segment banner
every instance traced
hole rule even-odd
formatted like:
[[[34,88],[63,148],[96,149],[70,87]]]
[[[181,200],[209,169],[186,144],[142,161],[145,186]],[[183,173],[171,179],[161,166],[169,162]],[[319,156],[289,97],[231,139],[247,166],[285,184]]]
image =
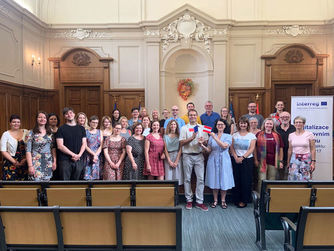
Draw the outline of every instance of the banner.
[[[316,168],[313,174],[312,180],[333,180],[333,156],[332,151],[333,128],[332,124],[333,118],[333,96],[291,96],[291,122],[293,125],[293,121],[296,116],[301,116],[307,119],[304,129],[310,131],[315,135],[316,155]]]

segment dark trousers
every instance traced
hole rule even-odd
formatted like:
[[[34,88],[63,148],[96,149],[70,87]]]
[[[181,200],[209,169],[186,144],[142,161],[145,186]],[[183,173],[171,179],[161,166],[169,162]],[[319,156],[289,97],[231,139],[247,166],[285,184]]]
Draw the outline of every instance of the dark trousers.
[[[235,186],[232,190],[233,199],[235,203],[243,202],[244,203],[249,203],[253,200],[251,198],[252,186],[253,173],[254,163],[254,158],[247,158],[243,160],[240,164],[235,162],[234,158],[232,157],[233,174],[234,176]]]
[[[59,161],[59,176],[60,180],[79,180],[83,178],[84,166],[84,161],[81,159],[75,162],[71,160],[63,160]]]

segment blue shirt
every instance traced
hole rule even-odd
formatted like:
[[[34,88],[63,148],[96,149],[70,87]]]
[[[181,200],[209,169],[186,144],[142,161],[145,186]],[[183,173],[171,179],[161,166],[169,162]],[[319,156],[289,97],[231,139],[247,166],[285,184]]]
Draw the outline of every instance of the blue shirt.
[[[128,128],[130,129],[133,125],[134,124],[133,119],[129,119],[131,120],[128,120]],[[142,121],[138,119],[138,121],[136,122],[141,123]]]
[[[178,122],[179,130],[180,130],[182,126],[186,125],[185,124],[184,120],[180,118],[179,117],[175,119],[172,117],[168,119],[167,119],[164,124],[164,126],[165,130],[167,126],[169,122],[169,121],[174,120],[176,120],[177,124]]]
[[[214,128],[215,124],[218,119],[220,119],[220,115],[218,113],[214,112],[212,112],[212,114],[210,116],[205,113],[200,116],[200,118],[203,126],[204,125],[209,126],[209,127]]]

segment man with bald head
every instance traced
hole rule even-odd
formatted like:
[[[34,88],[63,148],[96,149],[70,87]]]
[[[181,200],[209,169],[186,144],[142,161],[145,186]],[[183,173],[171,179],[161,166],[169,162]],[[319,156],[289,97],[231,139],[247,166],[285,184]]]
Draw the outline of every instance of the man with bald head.
[[[283,151],[283,169],[278,169],[278,176],[277,178],[281,180],[287,180],[288,176],[288,169],[289,163],[287,163],[288,150],[289,146],[288,138],[290,134],[296,131],[295,127],[294,126],[290,124],[290,121],[291,117],[289,112],[284,111],[280,113],[279,118],[281,122],[281,124],[276,127],[277,132],[281,135],[284,144]]]
[[[171,109],[172,115],[170,118],[165,121],[164,125],[164,129],[166,129],[167,125],[168,125],[169,121],[174,120],[178,123],[179,129],[180,130],[185,124],[184,120],[179,117],[178,118],[179,113],[179,109],[178,106],[174,105]]]

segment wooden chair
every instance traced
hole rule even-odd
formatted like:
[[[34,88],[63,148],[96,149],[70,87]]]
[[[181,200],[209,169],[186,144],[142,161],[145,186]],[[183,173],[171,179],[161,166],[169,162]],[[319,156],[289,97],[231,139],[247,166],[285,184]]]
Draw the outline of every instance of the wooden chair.
[[[333,229],[334,221],[334,207],[301,207],[300,210],[297,224],[295,224],[288,219],[284,217],[282,219],[282,224],[283,224],[285,240],[284,241],[284,250],[297,250],[295,251],[308,250],[316,251],[325,250],[334,250],[334,227]],[[290,236],[291,231],[295,232],[296,237],[293,244],[292,244]]]
[[[137,186],[135,192],[136,197],[135,206],[141,206],[150,207],[154,206],[163,207],[172,207],[176,206],[175,199],[175,189],[176,188],[167,186],[165,187],[150,186],[146,187]]]
[[[67,188],[46,188],[46,195],[47,205],[50,206],[56,206],[54,205],[63,206],[69,206],[73,207],[82,206],[87,206],[91,203],[87,199],[86,192],[87,188],[69,188],[65,187]]]
[[[132,207],[130,208],[123,208],[121,213],[122,231],[122,244],[124,248],[132,248],[140,250],[182,250],[182,208],[159,208],[161,207],[153,208],[142,208]]]
[[[96,188],[94,187],[90,189],[91,197],[91,201],[92,206],[131,206],[131,187],[121,186],[122,187],[117,187],[113,186],[115,187],[100,187]]]
[[[38,188],[0,188],[0,205],[3,206],[37,206],[41,205],[40,198],[40,189]]]
[[[315,201],[314,192],[308,182],[275,181],[262,180],[261,197],[256,191],[252,192],[254,208],[254,215],[256,230],[256,243],[261,250],[266,250],[265,230],[282,230],[282,226],[280,221],[280,217],[285,216],[294,221],[298,219],[297,218],[300,206],[309,206]]]
[[[321,187],[316,189],[316,199],[314,205],[316,207],[334,207],[334,187],[326,188]]]

